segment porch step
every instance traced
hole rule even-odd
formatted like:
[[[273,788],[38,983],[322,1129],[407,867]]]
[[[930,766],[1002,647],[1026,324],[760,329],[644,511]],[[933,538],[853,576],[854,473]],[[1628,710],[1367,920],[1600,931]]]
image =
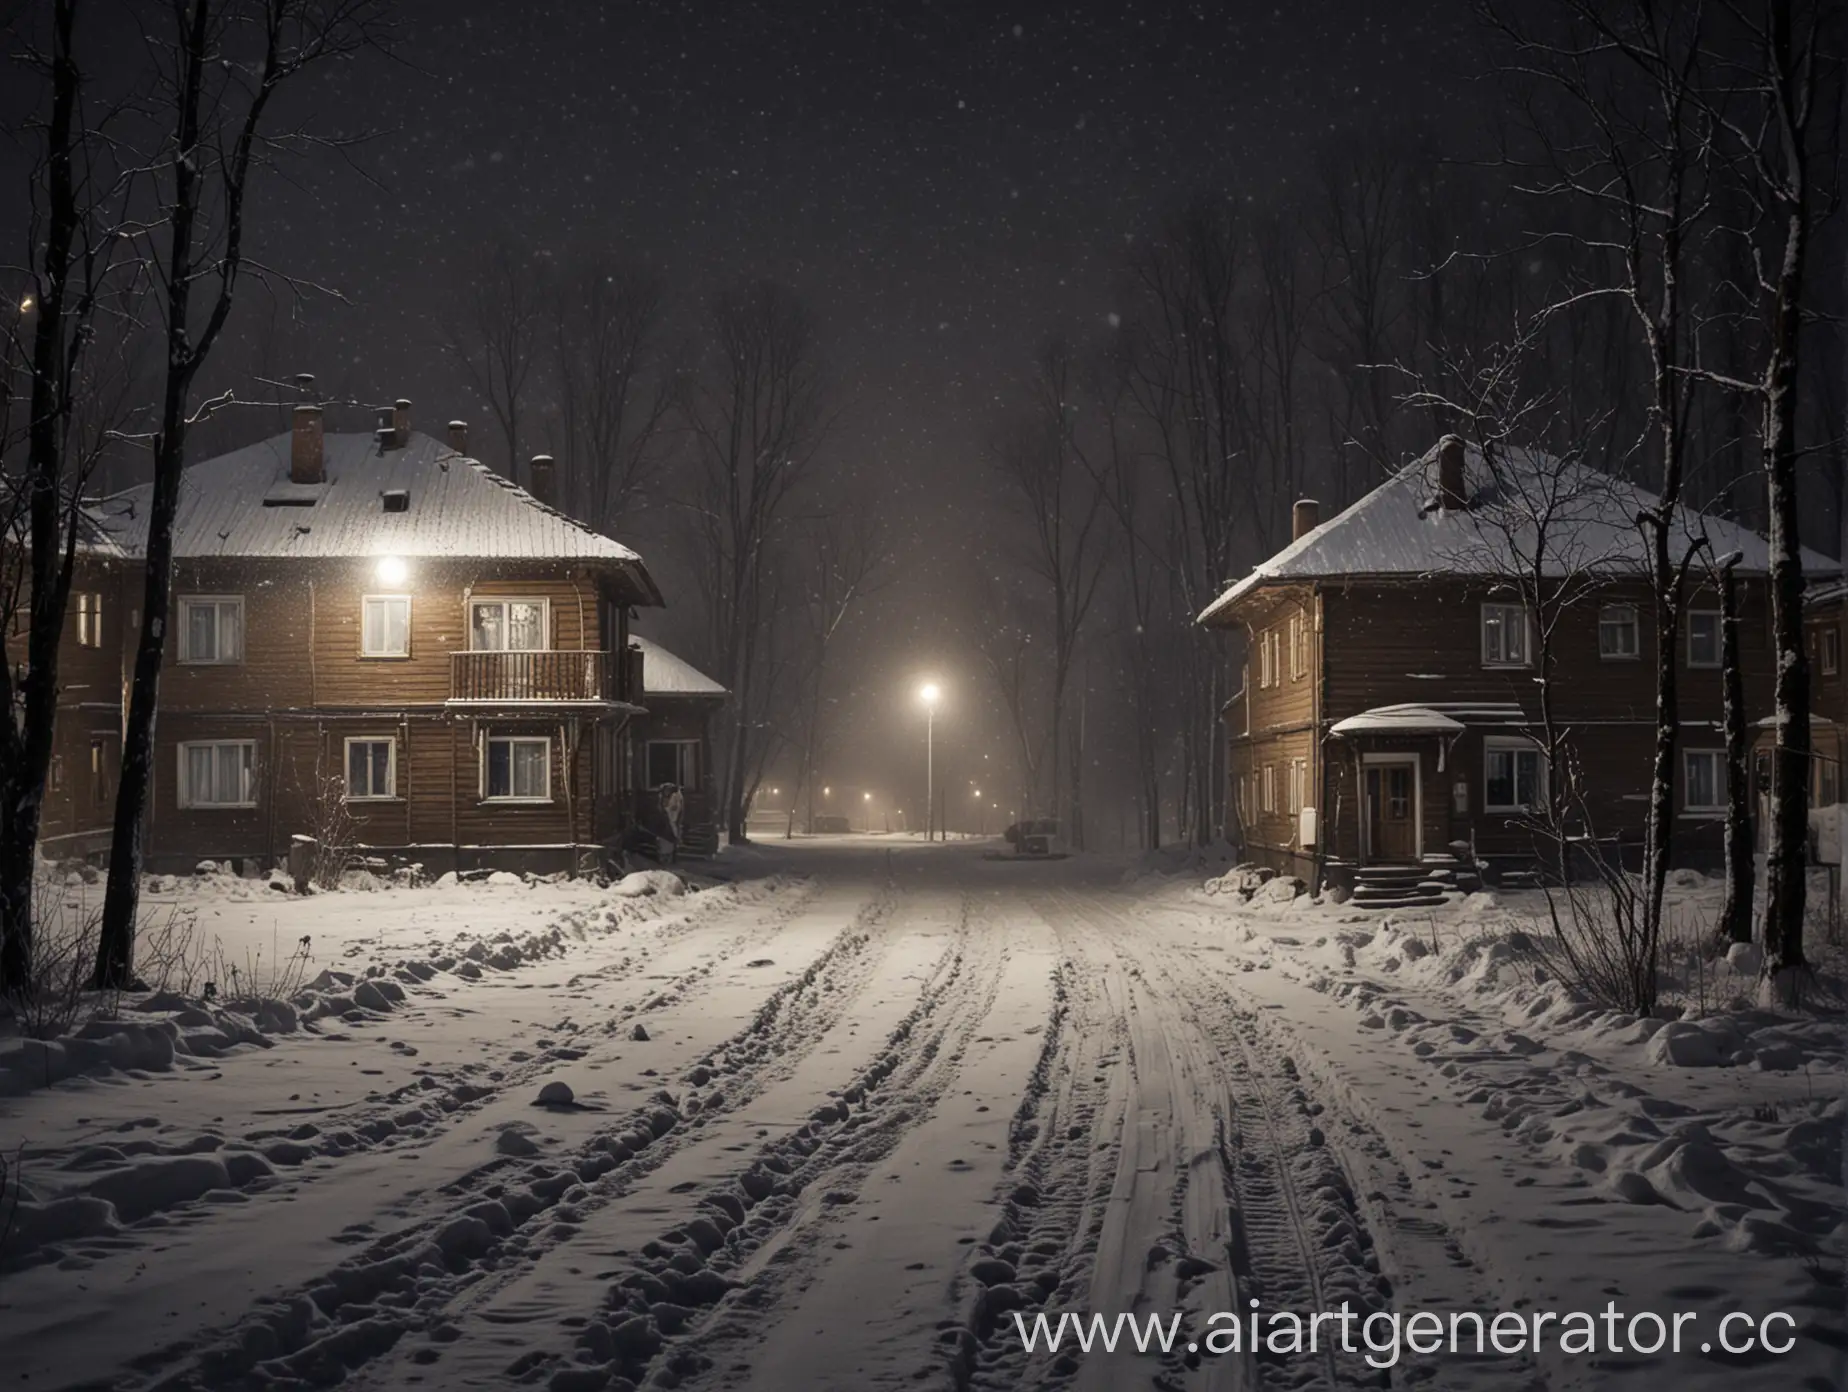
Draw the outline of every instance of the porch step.
[[[1355,908],[1373,910],[1439,907],[1465,892],[1465,886],[1460,881],[1466,876],[1473,878],[1473,873],[1451,856],[1431,856],[1419,863],[1371,865],[1357,868],[1351,903]]]
[[[682,838],[677,851],[678,856],[710,859],[717,855],[719,840],[716,827],[709,825],[683,827]]]

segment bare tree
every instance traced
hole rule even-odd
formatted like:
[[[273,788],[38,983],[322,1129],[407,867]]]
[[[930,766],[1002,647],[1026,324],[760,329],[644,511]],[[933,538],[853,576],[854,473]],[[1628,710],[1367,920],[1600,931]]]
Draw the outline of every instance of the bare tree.
[[[127,413],[118,395],[133,338],[133,269],[120,237],[134,171],[116,140],[126,100],[106,101],[93,94],[78,52],[80,0],[54,0],[43,37],[23,25],[14,31],[26,69],[45,86],[45,110],[28,122],[40,145],[29,175],[28,257],[23,272],[8,278],[7,322],[0,352],[0,676],[0,829],[0,993],[30,989],[35,865],[57,710],[59,652],[78,555],[95,541],[82,506],[82,496],[107,442],[109,430]]]
[[[772,593],[789,522],[791,501],[829,427],[811,315],[789,290],[772,282],[754,281],[720,291],[709,304],[707,358],[689,384],[681,405],[694,448],[686,505],[693,566],[704,602],[709,653],[731,694],[721,796],[730,837],[742,842],[752,768],[761,770],[768,731],[767,689],[762,668],[771,655],[774,621],[780,615]]]
[[[1759,448],[1769,527],[1771,624],[1775,656],[1773,788],[1766,849],[1765,993],[1774,1000],[1795,1001],[1806,967],[1802,930],[1807,889],[1810,734],[1810,679],[1803,627],[1803,578],[1799,518],[1799,415],[1805,298],[1816,226],[1833,204],[1831,153],[1816,146],[1838,137],[1840,90],[1840,9],[1822,0],[1730,0],[1723,8],[1733,27],[1713,49],[1711,80],[1698,93],[1704,113],[1718,131],[1750,217],[1733,235],[1746,244],[1752,272],[1727,284],[1736,300],[1753,308],[1761,343],[1757,373],[1746,379],[1700,368],[1698,375],[1758,402]]]
[[[446,347],[470,386],[486,400],[499,426],[505,447],[506,476],[517,480],[522,422],[526,414],[530,380],[541,359],[548,294],[540,266],[513,243],[503,239],[490,244],[475,266],[457,315],[443,324]]]
[[[1643,916],[1652,936],[1659,934],[1675,829],[1674,784],[1680,739],[1678,645],[1689,575],[1705,539],[1687,534],[1682,503],[1688,448],[1690,331],[1687,286],[1694,238],[1711,212],[1712,125],[1697,100],[1705,16],[1699,7],[1658,6],[1647,0],[1559,0],[1538,24],[1491,5],[1484,13],[1512,48],[1507,77],[1527,86],[1523,115],[1534,157],[1517,157],[1517,190],[1542,202],[1564,204],[1592,219],[1592,230],[1573,233],[1600,279],[1581,284],[1549,306],[1558,315],[1611,296],[1627,306],[1648,362],[1646,429],[1636,448],[1653,466],[1656,498],[1633,518],[1647,541],[1656,633],[1655,725],[1643,855]]]
[[[195,402],[192,387],[225,327],[247,266],[246,217],[252,178],[279,155],[328,145],[297,128],[273,134],[266,125],[278,90],[305,71],[376,45],[388,37],[378,0],[171,0],[169,30],[148,35],[161,112],[171,125],[146,173],[154,206],[146,220],[143,256],[157,307],[165,375],[152,446],[154,473],[149,509],[140,633],[136,644],[95,978],[98,986],[120,986],[130,979],[161,673],[171,605],[173,528],[180,498],[187,430],[229,398]],[[272,273],[254,261],[248,267],[257,277]]]
[[[1078,389],[1079,370],[1071,349],[1061,340],[1054,340],[1041,352],[1030,386],[1030,406],[1025,414],[1005,424],[992,447],[995,463],[1020,505],[1022,536],[1017,552],[1021,565],[1040,583],[1050,675],[1048,687],[1051,794],[1053,813],[1073,825],[1078,811],[1063,798],[1067,702],[1074,661],[1104,573],[1107,558],[1106,489],[1101,474],[1085,467],[1076,441],[1083,406]]]
[[[574,516],[612,534],[655,482],[662,462],[662,437],[673,410],[675,377],[658,355],[662,295],[657,282],[644,273],[594,260],[565,277],[553,301],[552,365],[564,438],[561,501]]]
[[[808,528],[803,551],[813,558],[801,578],[802,656],[797,666],[799,721],[794,742],[798,756],[799,784],[792,792],[789,817],[792,828],[797,801],[806,796],[809,830],[814,827],[816,769],[826,742],[824,715],[831,649],[848,620],[889,578],[885,529],[877,513],[862,507],[823,514]]]

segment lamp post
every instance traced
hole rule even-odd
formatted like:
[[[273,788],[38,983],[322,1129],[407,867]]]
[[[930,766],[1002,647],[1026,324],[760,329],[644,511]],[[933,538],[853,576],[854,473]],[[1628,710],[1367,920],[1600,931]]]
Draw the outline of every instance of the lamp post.
[[[926,810],[926,841],[933,840],[934,819],[934,712],[941,695],[941,689],[936,682],[926,682],[920,689],[918,694],[927,711],[927,787]]]
[[[868,791],[863,793],[864,814],[863,821],[865,831],[870,835],[871,829],[871,813],[872,793]]]

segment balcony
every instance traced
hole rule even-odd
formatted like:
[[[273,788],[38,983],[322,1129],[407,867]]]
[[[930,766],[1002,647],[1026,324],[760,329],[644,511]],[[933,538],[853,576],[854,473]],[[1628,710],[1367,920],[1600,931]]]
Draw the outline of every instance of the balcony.
[[[470,651],[452,653],[450,704],[489,705],[570,704],[610,704],[622,701],[615,655],[607,651]]]

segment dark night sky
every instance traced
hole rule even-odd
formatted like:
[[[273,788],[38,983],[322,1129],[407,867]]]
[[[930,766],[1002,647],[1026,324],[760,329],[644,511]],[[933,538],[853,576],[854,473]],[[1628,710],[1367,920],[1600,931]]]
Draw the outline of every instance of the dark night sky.
[[[378,400],[410,395],[420,426],[461,415],[488,424],[441,354],[439,325],[474,246],[508,232],[558,256],[597,246],[656,268],[685,315],[719,282],[746,273],[791,283],[817,310],[844,413],[829,454],[893,508],[907,581],[886,595],[882,629],[905,639],[868,659],[865,688],[883,707],[920,666],[937,666],[973,698],[979,677],[957,654],[956,577],[996,561],[975,553],[984,438],[999,386],[1051,328],[1100,326],[1112,311],[1125,241],[1176,196],[1209,183],[1235,188],[1297,177],[1318,145],[1474,106],[1464,78],[1474,37],[1466,0],[1297,0],[1287,5],[1120,0],[1037,7],[951,2],[670,3],[666,0],[403,0],[396,60],[375,56],[304,81],[288,101],[321,128],[380,132],[354,159],[382,188],[335,160],[317,159],[263,188],[253,234],[262,259],[341,290],[353,303],[312,302],[298,312],[246,295],[238,344],[222,351],[210,377],[315,371],[324,390]],[[215,449],[274,426],[247,419],[215,426],[198,443]],[[629,539],[655,563],[664,548],[641,534]]]

